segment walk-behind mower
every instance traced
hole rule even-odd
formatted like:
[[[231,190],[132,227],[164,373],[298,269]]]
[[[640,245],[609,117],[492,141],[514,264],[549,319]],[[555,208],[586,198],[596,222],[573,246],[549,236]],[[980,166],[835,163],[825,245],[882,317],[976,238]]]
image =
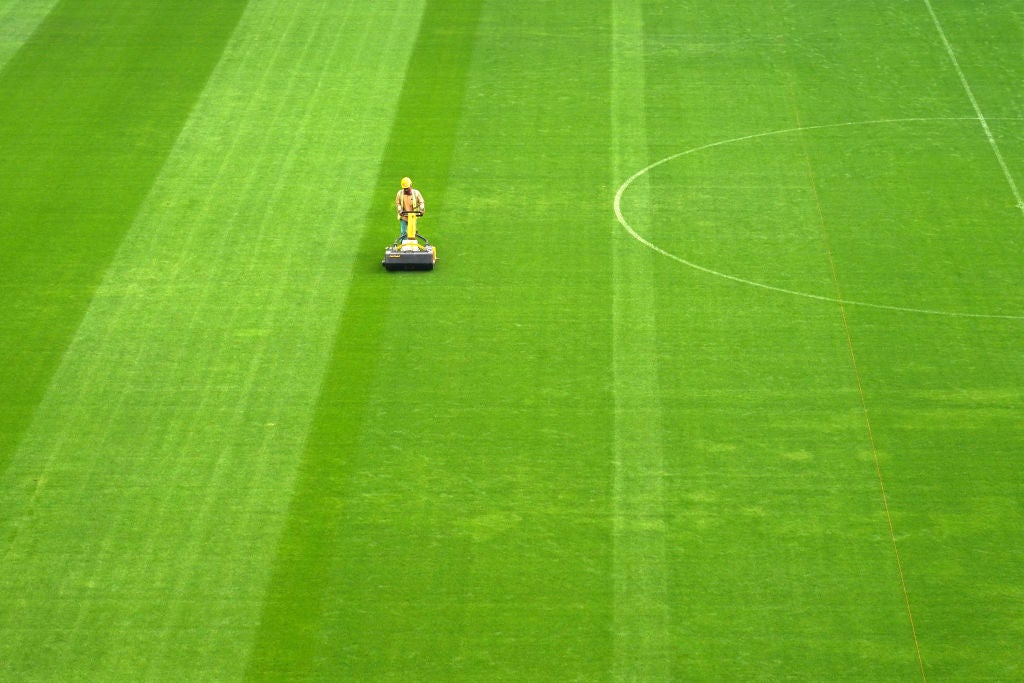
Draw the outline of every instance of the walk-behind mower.
[[[437,252],[426,237],[417,232],[416,222],[420,214],[416,212],[402,212],[403,217],[407,220],[407,235],[404,239],[400,236],[393,244],[386,248],[382,264],[387,271],[408,270],[432,270],[437,259]]]

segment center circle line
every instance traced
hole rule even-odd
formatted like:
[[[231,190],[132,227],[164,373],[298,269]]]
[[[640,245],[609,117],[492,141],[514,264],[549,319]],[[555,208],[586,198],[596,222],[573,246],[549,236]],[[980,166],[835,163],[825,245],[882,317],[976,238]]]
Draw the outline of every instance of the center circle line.
[[[668,251],[640,235],[628,222],[622,212],[621,203],[625,191],[638,179],[658,167],[682,157],[702,151],[731,144],[772,136],[822,129],[888,124],[934,122],[977,121],[976,117],[916,117],[833,123],[789,128],[758,133],[712,142],[676,153],[654,162],[634,173],[621,184],[614,196],[613,208],[618,222],[632,238],[653,251],[692,269],[712,276],[768,291],[824,302],[907,313],[964,318],[1024,320],[1024,315],[972,313],[908,307],[837,298],[784,288],[731,275],[690,261]]]

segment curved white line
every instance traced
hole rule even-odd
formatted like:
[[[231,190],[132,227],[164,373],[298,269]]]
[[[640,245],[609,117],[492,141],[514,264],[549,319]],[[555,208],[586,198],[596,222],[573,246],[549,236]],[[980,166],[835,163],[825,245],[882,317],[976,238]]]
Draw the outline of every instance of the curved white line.
[[[921,118],[917,117],[828,124],[783,129],[748,135],[710,143],[668,156],[647,166],[630,176],[618,189],[615,195],[613,206],[618,221],[631,237],[650,249],[692,269],[717,277],[738,283],[770,291],[819,301],[901,312],[952,317],[1019,320],[1024,320],[1024,315],[968,313],[905,307],[829,297],[775,286],[750,280],[702,266],[671,253],[644,238],[628,222],[621,211],[621,198],[633,182],[657,167],[684,156],[705,150],[730,144],[771,136],[812,130],[867,125],[945,121],[977,121],[976,117]]]

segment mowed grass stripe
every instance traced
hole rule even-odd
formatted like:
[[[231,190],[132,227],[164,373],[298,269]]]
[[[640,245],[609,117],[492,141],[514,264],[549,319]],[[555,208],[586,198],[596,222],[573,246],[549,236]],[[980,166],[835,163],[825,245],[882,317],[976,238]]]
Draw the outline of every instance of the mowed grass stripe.
[[[351,465],[341,534],[347,552],[337,571],[338,612],[327,624],[326,641],[343,645],[326,660],[354,678],[372,677],[379,670],[394,676],[437,680],[602,679],[612,670],[612,531],[611,244],[601,238],[607,228],[590,210],[610,181],[610,19],[607,5],[591,6],[586,13],[560,3],[534,3],[525,10],[485,2],[482,8],[441,215],[429,217],[432,238],[437,234],[444,261],[431,276],[396,280],[380,346],[381,363]]]
[[[671,606],[668,600],[666,538],[666,503],[664,495],[665,454],[661,438],[664,428],[658,373],[656,301],[652,257],[658,257],[616,229],[614,233],[613,356],[615,411],[613,576],[615,585],[613,674],[616,680],[655,681],[671,678],[669,628]],[[644,30],[642,10],[631,3],[613,1],[612,123],[613,170],[617,182],[649,164],[644,101]],[[633,221],[649,230],[647,219],[652,198],[644,181],[634,189],[632,199],[639,208]]]
[[[386,356],[381,351],[381,338],[396,303],[392,299],[397,277],[417,277],[423,274],[388,275],[378,263],[384,248],[398,232],[392,203],[400,178],[409,174],[426,191],[428,216],[441,215],[449,161],[476,34],[479,3],[462,3],[456,8],[429,2],[418,10],[424,19],[415,33],[414,13],[408,12],[399,35],[412,48],[403,88],[373,196],[375,201],[364,218],[366,229],[354,252],[359,261],[340,319],[330,367],[325,376],[298,477],[286,526],[279,548],[248,673],[250,677],[332,675],[354,665],[345,658],[352,645],[329,639],[327,633],[339,610],[339,580],[348,578],[338,570],[350,552],[341,533],[350,504],[348,487],[371,393],[379,383],[378,374],[387,363],[409,363],[413,353],[405,349]],[[357,637],[353,634],[341,634],[340,639]]]
[[[1015,525],[1006,515],[1013,485],[993,486],[991,462],[1005,462],[1019,440],[1019,429],[1009,429],[998,406],[1011,410],[1019,403],[1019,392],[1007,391],[1019,371],[1019,354],[1004,355],[1002,351],[1010,338],[1004,330],[993,338],[989,336],[997,326],[986,323],[968,323],[858,312],[853,315],[852,329],[858,342],[858,362],[864,370],[870,357],[870,372],[865,372],[868,400],[876,433],[886,445],[881,448],[882,465],[886,475],[887,491],[897,490],[902,508],[894,512],[904,552],[911,539],[930,539],[915,548],[917,571],[907,575],[911,593],[915,597],[915,617],[922,621],[937,620],[936,629],[928,629],[934,645],[925,637],[922,642],[926,664],[933,668],[939,657],[958,666],[957,675],[972,670],[971,655],[961,656],[965,652],[996,652],[1013,637],[1005,629],[1008,613],[999,592],[1014,591],[1008,587],[1019,573],[1009,570],[1016,553],[996,550],[995,562],[975,561],[977,547],[986,555],[998,547],[1012,548],[1003,544],[1004,530]],[[777,40],[782,33],[792,69],[798,74],[796,93],[802,114],[817,121],[835,120],[845,112],[862,120],[884,119],[897,111],[957,115],[966,105],[954,79],[946,80],[932,67],[944,64],[941,46],[936,42],[923,4],[898,6],[881,3],[852,6],[845,21],[831,10],[818,16],[804,5],[776,3],[785,31],[775,30],[763,36],[754,28],[761,22],[745,23],[723,15],[728,30],[706,36],[702,45],[719,58],[706,62],[715,75],[730,59],[745,60],[752,53],[742,47]],[[837,376],[842,374],[841,353],[830,362],[818,362],[820,377],[800,380],[787,365],[804,353],[811,365],[815,363],[803,348],[823,348],[810,338],[829,330],[826,318],[812,322],[822,311],[814,306],[789,306],[781,301],[772,302],[781,318],[760,315],[758,309],[766,303],[760,296],[735,297],[746,306],[731,309],[714,297],[684,297],[713,314],[693,320],[686,338],[697,370],[688,379],[700,386],[725,388],[735,381],[737,393],[728,399],[703,397],[692,413],[701,416],[699,424],[707,436],[730,434],[728,412],[713,415],[715,403],[732,401],[739,408],[745,395],[755,399],[745,417],[754,423],[734,430],[738,433],[762,433],[762,443],[749,450],[712,439],[692,451],[714,464],[708,471],[724,471],[743,454],[756,453],[755,449],[789,442],[794,436],[785,413],[793,410],[813,430],[815,413],[822,415],[815,447],[783,454],[784,459],[806,458],[812,463],[816,454],[838,451],[839,425],[845,423],[849,444],[865,443],[864,432],[835,408],[816,413],[824,406],[841,405],[839,393],[823,395],[820,403],[811,397],[830,383],[849,394],[849,387]],[[908,149],[906,130],[887,132],[880,127],[870,135],[851,136],[844,141],[829,140],[814,150],[815,176],[846,184],[844,207],[828,203],[825,208],[830,224],[849,230],[846,243],[859,246],[861,256],[872,250],[871,259],[855,256],[853,251],[844,251],[844,267],[861,266],[859,278],[846,271],[843,283],[860,287],[869,286],[888,296],[904,294],[907,281],[936,292],[972,292],[973,306],[1015,298],[995,282],[1010,282],[999,265],[1005,258],[964,258],[964,252],[942,237],[934,237],[903,220],[889,222],[884,231],[872,215],[873,211],[890,220],[893,216],[887,205],[916,218],[934,211],[943,215],[936,202],[946,205],[950,195],[965,203],[968,199],[957,192],[915,192],[916,181],[947,172],[951,160],[962,166],[964,161],[946,142],[935,145],[946,150],[931,162],[912,153],[907,156],[927,172],[923,174],[902,159],[872,164],[869,173],[852,169],[849,161],[874,146],[887,151]],[[786,676],[806,666],[817,677],[826,676],[827,667],[846,667],[863,675],[883,677],[898,671],[909,677],[920,677],[920,672],[906,655],[913,649],[905,616],[900,618],[896,596],[886,588],[896,584],[891,546],[887,555],[870,552],[869,540],[873,525],[885,530],[884,517],[877,516],[867,525],[854,509],[878,498],[878,487],[862,486],[874,476],[870,467],[849,467],[847,475],[830,482],[825,468],[821,470],[821,487],[836,487],[837,494],[857,493],[830,515],[848,544],[834,551],[835,558],[860,555],[855,572],[850,561],[838,561],[828,581],[841,577],[846,586],[830,597],[829,612],[849,617],[841,626],[828,623],[827,611],[815,634],[814,647],[805,647],[804,652],[831,650],[829,657],[797,657],[801,649],[795,642],[781,652],[788,660]],[[701,263],[723,263],[729,252],[715,247],[732,243],[748,249],[757,260],[737,259],[729,264],[745,268],[763,266],[774,277],[792,274],[801,276],[799,260],[782,259],[781,242],[777,238],[789,224],[778,211],[751,211],[745,204],[719,202],[703,205],[709,208],[726,207],[706,239],[695,240],[688,252]],[[768,580],[753,562],[750,570],[759,572],[753,580],[740,572],[735,585],[721,590],[734,603],[758,603],[748,615],[739,616],[728,607],[716,607],[709,588],[682,593],[709,596],[700,602],[706,613],[718,612],[718,620],[741,630],[755,624],[758,611],[769,612],[770,592],[785,583]],[[695,645],[691,663],[711,667],[715,661],[736,661],[736,653],[756,659],[761,666],[750,675],[766,676],[764,664],[778,661],[770,649],[772,643],[797,640],[796,629],[785,634],[779,626],[766,644],[753,644],[751,632],[721,636],[721,649],[713,651],[713,639],[688,638],[687,642]],[[948,221],[975,220],[986,223],[985,238],[976,237],[970,244],[983,250],[1006,241],[999,238],[1015,208],[992,200],[987,192],[974,194],[977,200],[970,212],[950,212]],[[715,108],[728,104],[705,85],[707,118],[699,121],[702,129],[713,130],[724,123],[736,126],[746,121],[748,132],[786,127],[779,123],[758,127],[755,122],[763,113],[779,108],[777,103],[758,101],[756,111],[730,106],[730,117],[714,116]],[[713,175],[705,171],[709,187],[716,183],[736,197],[747,196],[730,190],[742,173],[757,179],[757,168],[770,181],[763,159],[771,152],[762,146],[750,148],[746,156],[736,154],[730,168],[728,156]],[[717,485],[702,493],[694,483],[699,481],[691,471],[685,473],[693,489],[691,505],[694,511],[716,509],[735,520],[746,517],[729,512],[723,501],[705,506],[697,496],[741,490],[742,486],[734,476],[716,479]],[[679,78],[670,58],[657,57],[647,75],[656,92],[667,95],[675,92]],[[802,409],[781,409],[785,402],[772,400],[771,387],[758,387],[759,377],[770,376],[777,387],[807,391]],[[958,508],[972,513],[971,525],[950,525],[951,516],[942,512],[950,500],[961,501],[965,475],[976,485],[969,502],[957,503]],[[915,261],[928,267],[906,270],[906,253],[890,252],[878,259],[881,238],[900,237],[913,244]],[[713,520],[692,513],[692,527],[704,533],[694,535],[710,548],[719,531]],[[1014,662],[1013,654],[981,658],[987,661],[973,665],[973,671],[1003,671]],[[748,90],[741,75],[756,74],[752,69],[730,69],[733,101],[744,101],[739,93]],[[981,171],[994,178],[998,173],[996,164],[983,161],[956,182],[963,188],[965,177],[973,177]],[[992,511],[998,511],[992,534],[978,534],[976,521]],[[965,147],[985,151],[980,131],[978,137],[957,136],[954,149]],[[807,583],[818,573],[813,567],[813,554],[797,558]],[[781,527],[774,537],[779,551],[794,543],[791,530]],[[666,112],[657,95],[649,100],[653,115],[647,120],[657,122]],[[713,373],[702,370],[712,348],[723,348]],[[951,261],[945,250],[955,251],[955,259],[970,266],[964,269],[935,268]],[[750,501],[771,491],[771,478],[766,476]],[[788,589],[792,606],[799,604],[799,585],[795,580]],[[846,608],[841,606],[851,590],[861,591],[862,598]],[[778,572],[784,563],[764,560],[772,553],[763,553],[760,564]],[[955,444],[948,434],[957,433],[959,424],[973,425]],[[744,565],[729,555],[729,563],[722,562],[723,575],[736,575],[724,570]],[[911,417],[916,404],[926,406],[927,420]],[[894,34],[880,44],[870,37],[872,30]],[[733,546],[755,552],[757,543],[734,541]],[[799,625],[799,619],[774,618],[788,629]],[[1005,373],[993,385],[985,385],[995,377],[991,369],[1000,365]],[[980,589],[974,578],[982,568],[989,569]],[[876,231],[870,237],[865,231],[850,228],[862,222]],[[734,475],[755,476],[753,465],[746,471],[737,466]],[[994,186],[996,193],[1006,196],[1005,183],[982,183]],[[823,508],[813,495],[805,497],[808,507]],[[678,342],[666,333],[665,354]],[[949,587],[958,570],[964,578],[956,588]],[[985,602],[987,608],[967,610],[967,603]],[[709,634],[714,634],[715,618],[704,622]],[[660,23],[668,35],[674,35],[672,22]],[[953,645],[974,639],[969,651]],[[875,183],[876,174],[892,177],[890,182]],[[974,591],[974,602],[954,597]],[[716,292],[723,284],[708,282],[707,291]],[[932,589],[914,591],[916,579]],[[668,333],[670,317],[662,314],[661,323]],[[665,187],[679,187],[678,176],[665,183]],[[761,83],[768,84],[779,80],[760,74]],[[975,270],[993,282],[989,285],[973,275]],[[971,273],[971,287],[963,287],[964,274]],[[788,331],[779,331],[788,317],[793,323]],[[710,25],[715,25],[715,13],[703,15]],[[673,131],[666,126],[657,137],[669,137]],[[978,427],[977,418],[991,419],[985,428]],[[985,439],[985,447],[971,446],[970,441]],[[748,599],[749,585],[762,592]],[[803,267],[810,273],[815,261],[807,259]],[[836,88],[836,78],[841,72],[844,89]],[[827,28],[833,24],[848,27],[841,32]],[[789,474],[788,481],[794,488],[800,480]],[[930,423],[944,427],[929,435]],[[835,646],[842,641],[849,646],[847,653]],[[763,342],[768,342],[761,353],[751,352]],[[957,559],[940,562],[935,558],[949,558],[952,550]],[[753,507],[739,511],[745,516],[755,511]],[[795,191],[790,193],[795,204],[801,195]],[[864,465],[871,461],[861,452],[860,459]],[[918,610],[917,600],[930,603]],[[848,469],[839,457],[834,464]],[[708,333],[719,327],[722,336]],[[935,132],[951,129],[943,124]],[[1004,470],[1000,482],[1009,481]],[[672,100],[672,106],[688,106]],[[906,271],[907,278],[893,276]],[[724,350],[732,348],[735,359]],[[976,468],[968,463],[985,462]],[[737,540],[743,533],[732,532]],[[748,357],[761,361],[748,363]],[[723,8],[726,15],[734,8]],[[826,634],[845,634],[838,638]],[[782,96],[777,101],[788,104]]]
[[[308,495],[281,557],[296,566],[283,576],[280,610],[276,634],[314,656],[314,673],[357,679],[386,677],[432,679],[603,677],[611,669],[610,496],[610,245],[600,243],[580,253],[574,241],[586,217],[575,215],[581,187],[608,186],[608,16],[544,4],[523,13],[484,3],[477,22],[470,8],[427,7],[408,86],[419,99],[448,98],[456,109],[426,107],[435,115],[402,117],[394,139],[407,141],[394,157],[423,165],[417,177],[430,178],[432,149],[418,149],[415,140],[434,137],[442,161],[449,145],[455,145],[448,177],[419,181],[429,204],[424,224],[441,248],[442,261],[432,274],[393,274],[367,274],[366,290],[353,286],[339,333],[337,364],[325,389],[322,428],[311,441]],[[445,76],[417,71],[439,31],[450,35],[450,49],[468,62],[464,94]],[[385,181],[380,220],[388,240],[394,225],[389,206],[399,173]],[[567,86],[562,66],[570,61],[583,63]],[[297,638],[281,632],[289,621],[304,632]],[[444,201],[444,213],[429,209],[435,195]]]
[[[693,678],[877,678],[919,675],[842,324],[836,305],[810,302],[755,290],[689,271],[665,258],[655,270],[660,386],[667,453],[664,495],[671,513],[667,525],[672,671]],[[670,12],[647,5],[647,131],[652,161],[717,140],[794,127],[793,97],[805,121],[836,120],[839,102],[860,120],[883,119],[889,93],[873,91],[875,62],[862,67],[858,57],[873,50],[863,5],[851,6],[848,16],[778,1],[769,6],[744,3]],[[819,284],[828,273],[805,160],[790,139],[717,149],[647,176],[652,198],[682,194],[686,219],[681,221],[669,202],[653,202],[651,235],[683,251],[694,262],[727,271]],[[843,73],[853,95],[835,85],[835,74]],[[834,145],[828,156],[841,161],[847,150]],[[680,82],[698,97],[679,97]],[[894,112],[907,103],[892,97]],[[669,49],[684,43],[691,51]]]
[[[402,75],[394,66],[410,49],[399,30],[419,5],[397,2],[369,14],[326,2],[315,8],[277,1],[250,6],[101,286],[4,481],[5,570],[0,576],[5,595],[18,596],[0,612],[5,666],[11,671],[56,677],[70,671],[104,677],[238,677],[245,671],[275,545],[353,263],[349,245],[358,240],[373,190]],[[43,658],[48,646],[61,654]]]
[[[1019,672],[1021,629],[1005,596],[1016,594],[1022,578],[1020,546],[1006,539],[1022,526],[1019,512],[1011,512],[1020,480],[1009,474],[1021,449],[1021,423],[1009,416],[1022,407],[1019,322],[945,319],[884,315],[860,310],[849,314],[876,438],[927,677],[993,679],[1014,678]],[[823,207],[843,241],[834,244],[845,285],[858,288],[847,295],[896,298],[966,312],[1021,313],[1019,253],[1012,248],[1022,224],[1011,186],[980,121],[879,128],[842,139],[811,139],[817,175],[831,182]],[[897,81],[874,97],[894,106],[917,102],[938,113],[974,112],[969,98],[924,2],[885,8],[901,37],[886,41],[892,56],[872,50],[865,64],[883,66]],[[958,55],[973,86],[979,84],[984,112],[1019,113],[1020,92],[1006,66],[1019,56],[1019,40],[1006,40],[1006,35],[1020,32],[1020,20],[1001,2],[980,13],[935,7],[955,30]],[[992,128],[1001,149],[1012,150],[1016,121],[1004,120]]]
[[[0,5],[0,69],[1,71],[8,61],[23,45],[53,8],[58,4],[59,0],[4,0]]]
[[[5,349],[5,370],[0,381],[0,471],[6,465],[96,287],[215,64],[245,3],[225,2],[200,7],[109,1],[89,3],[64,2],[51,11],[33,36],[0,73],[0,138],[3,142],[4,162],[0,171],[0,286],[4,299],[0,328],[0,348]]]
[[[1020,352],[1020,321],[929,319],[885,316],[864,311],[850,318],[858,339],[858,362],[867,380],[865,390],[881,452],[891,460],[882,464],[922,649],[927,676],[936,680],[1007,680],[1019,678],[1024,657],[1024,625],[1019,618],[1024,559],[1019,538],[1024,522],[1021,506],[1020,453],[1024,452],[1024,424],[1019,417],[1024,406],[1024,357]],[[893,289],[903,290],[906,283],[933,282],[936,290],[974,310],[999,309],[1019,315],[1024,309],[1017,244],[1022,226],[1020,210],[981,124],[965,125],[953,140],[939,139],[930,151],[934,159],[930,173],[912,172],[910,176],[928,183],[904,203],[908,212],[924,220],[915,258],[943,268],[938,274],[921,267],[910,271],[896,258],[878,262],[879,269],[907,273]],[[1020,120],[996,120],[999,115],[1020,118],[1022,99],[1012,64],[1019,62],[1022,16],[1008,2],[995,2],[979,12],[942,3],[933,4],[974,93],[1012,173],[1021,168]],[[944,83],[947,100],[969,110],[970,102],[923,2],[915,14],[938,62],[932,81]]]

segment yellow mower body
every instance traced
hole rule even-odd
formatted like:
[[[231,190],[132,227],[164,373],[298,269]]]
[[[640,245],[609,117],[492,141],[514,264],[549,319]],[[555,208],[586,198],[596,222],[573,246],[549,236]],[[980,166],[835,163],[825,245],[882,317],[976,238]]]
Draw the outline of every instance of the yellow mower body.
[[[407,238],[396,240],[392,245],[386,248],[382,264],[387,271],[408,270],[432,270],[437,260],[436,248],[423,236],[418,233],[417,225],[418,215],[414,212],[406,214],[407,226]]]

